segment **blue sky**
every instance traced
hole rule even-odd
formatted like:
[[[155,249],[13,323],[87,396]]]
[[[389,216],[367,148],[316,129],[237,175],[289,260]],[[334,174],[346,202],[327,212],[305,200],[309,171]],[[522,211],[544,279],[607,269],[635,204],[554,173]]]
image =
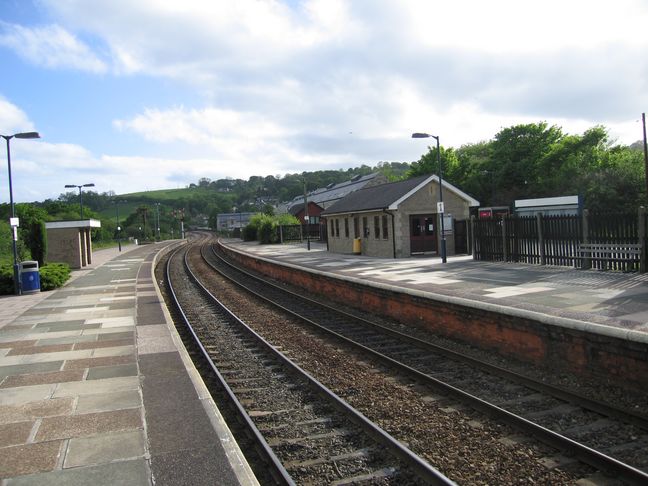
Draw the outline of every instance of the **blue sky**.
[[[455,147],[492,138],[500,129],[516,124],[544,121],[561,126],[566,133],[581,133],[594,125],[604,125],[617,143],[629,144],[642,138],[640,114],[648,108],[648,71],[647,48],[648,2],[638,0],[521,2],[510,0],[440,2],[429,0],[182,0],[0,0],[0,134],[39,130],[42,140],[11,140],[13,196],[19,202],[57,198],[67,184],[95,183],[97,191],[118,193],[181,187],[199,179],[242,178],[371,165],[384,161],[415,161],[428,149],[425,141],[410,139],[412,131],[426,131],[440,136],[442,145]],[[9,201],[5,147],[0,148],[0,202]]]

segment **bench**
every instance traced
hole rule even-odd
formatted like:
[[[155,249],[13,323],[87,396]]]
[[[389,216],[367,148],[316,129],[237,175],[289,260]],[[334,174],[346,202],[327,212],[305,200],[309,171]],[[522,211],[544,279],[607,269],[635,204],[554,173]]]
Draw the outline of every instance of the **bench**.
[[[610,262],[615,263],[614,267],[625,271],[630,270],[638,270],[641,257],[642,245],[630,243],[584,243],[579,245],[579,255],[581,259],[581,268],[591,268],[592,261],[602,263],[596,266],[602,269],[607,269]]]

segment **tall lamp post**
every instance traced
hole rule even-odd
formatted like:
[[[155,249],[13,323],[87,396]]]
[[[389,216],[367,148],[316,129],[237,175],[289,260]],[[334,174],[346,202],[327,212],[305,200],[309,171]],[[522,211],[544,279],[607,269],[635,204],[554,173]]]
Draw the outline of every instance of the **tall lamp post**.
[[[437,136],[425,133],[413,133],[411,138],[432,138],[436,139],[437,153],[437,162],[439,173],[439,202],[437,205],[437,212],[441,215],[440,219],[441,233],[441,256],[443,264],[447,262],[446,245],[446,239],[444,225],[444,206],[443,201],[442,178],[442,169],[440,157],[440,145],[439,136]]]
[[[120,252],[122,251],[121,240],[121,230],[119,214],[119,205],[120,201],[116,199],[115,203],[116,211],[116,219],[117,227],[116,225],[118,244],[118,248]]]
[[[89,183],[87,184],[79,185],[67,184],[63,187],[68,188],[75,188],[75,187],[79,189],[80,207],[80,218],[83,219],[83,214],[82,193],[82,188],[85,187],[93,187],[96,185],[93,183]]]
[[[160,228],[159,209],[160,203],[158,202],[155,203],[156,209],[156,221],[157,237],[158,241],[161,240]]]
[[[17,295],[21,295],[21,288],[19,276],[17,245],[17,240],[18,236],[17,229],[19,225],[19,220],[15,214],[15,207],[13,199],[12,184],[11,159],[10,152],[10,141],[12,138],[25,139],[35,139],[40,138],[39,132],[22,132],[11,135],[0,135],[0,136],[6,140],[8,167],[8,174],[11,216],[10,219],[10,225],[12,229],[13,268],[14,284],[14,293]]]

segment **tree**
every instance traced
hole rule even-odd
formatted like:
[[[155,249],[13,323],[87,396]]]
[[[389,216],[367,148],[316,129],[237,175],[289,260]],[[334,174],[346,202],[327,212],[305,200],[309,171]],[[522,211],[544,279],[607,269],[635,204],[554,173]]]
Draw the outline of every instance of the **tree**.
[[[502,201],[497,198],[496,188],[495,171],[491,163],[491,142],[480,142],[473,144],[466,144],[456,150],[456,163],[450,165],[446,170],[445,178],[450,182],[480,201],[482,206],[492,206],[508,204],[508,201]]]
[[[539,197],[542,193],[542,181],[547,175],[540,171],[540,161],[551,149],[552,145],[560,140],[563,136],[561,129],[555,126],[549,127],[545,121],[540,123],[517,125],[500,131],[495,137],[491,145],[491,151],[488,169],[493,176],[497,192],[503,200],[511,201],[522,198]]]
[[[435,145],[434,147],[428,147],[428,152],[421,157],[418,162],[413,162],[410,168],[406,173],[406,177],[410,178],[424,175],[439,174],[439,164],[437,158],[437,149]],[[453,148],[446,149],[442,146],[440,146],[440,157],[441,169],[450,167],[458,164],[457,158]]]

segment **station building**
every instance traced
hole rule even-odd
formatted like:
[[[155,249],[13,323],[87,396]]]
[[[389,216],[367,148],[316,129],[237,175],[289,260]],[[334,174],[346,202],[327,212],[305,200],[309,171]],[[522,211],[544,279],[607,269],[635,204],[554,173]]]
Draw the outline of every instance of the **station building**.
[[[327,208],[321,215],[327,224],[328,248],[331,252],[349,254],[353,253],[376,257],[401,258],[424,254],[438,254],[441,246],[441,216],[444,220],[447,256],[467,252],[467,223],[470,215],[470,207],[479,207],[479,202],[448,182],[442,181],[444,209],[443,215],[438,211],[439,193],[439,178],[435,175],[427,175],[406,180],[367,187],[354,191]]]

